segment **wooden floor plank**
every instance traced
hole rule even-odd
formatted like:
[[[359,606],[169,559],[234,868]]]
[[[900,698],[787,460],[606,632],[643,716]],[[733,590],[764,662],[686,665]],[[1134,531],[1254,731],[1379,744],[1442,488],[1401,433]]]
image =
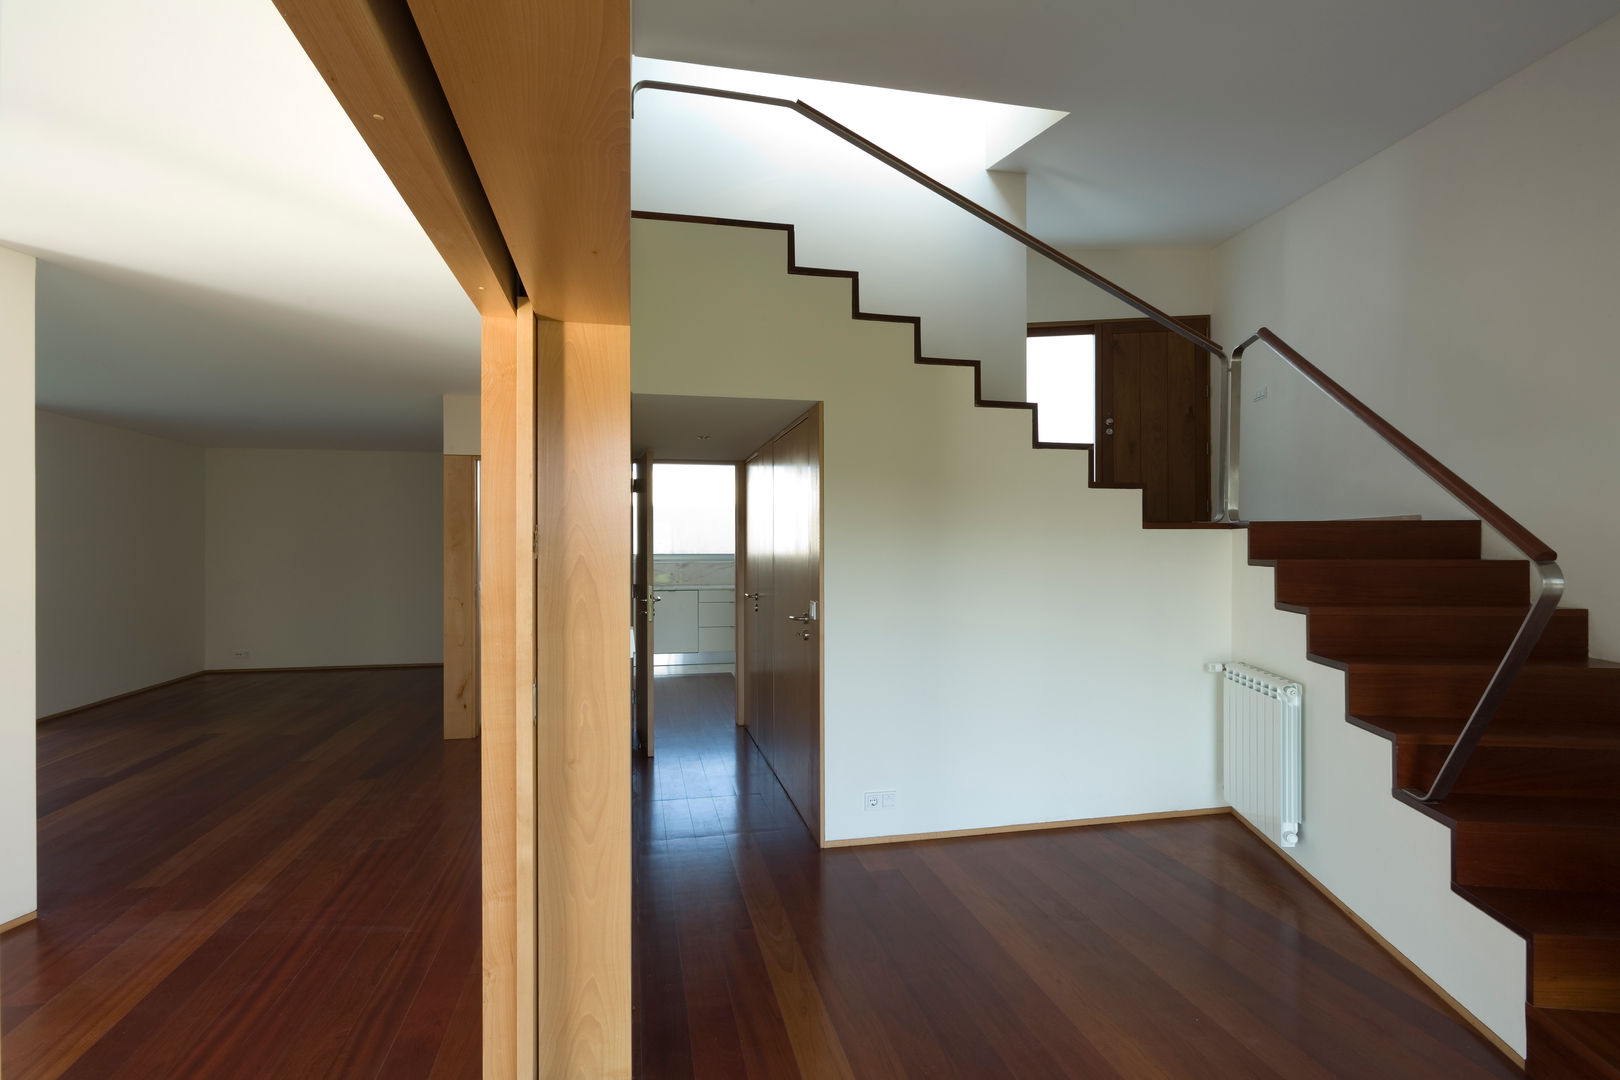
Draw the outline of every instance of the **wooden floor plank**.
[[[1513,1078],[1519,1071],[1233,818],[1209,817],[831,850],[818,848],[745,732],[734,726],[730,676],[682,676],[658,680],[658,761],[634,761],[637,1070],[641,1077],[959,1077],[1192,1078]],[[732,858],[715,858],[717,830]]]
[[[208,675],[62,718],[41,727],[39,739],[40,919],[1,938],[0,1018],[8,1080],[65,1076],[73,1080],[318,1075],[460,1078],[477,1076],[480,1063],[477,743],[444,743],[440,729],[441,687],[438,669]]]

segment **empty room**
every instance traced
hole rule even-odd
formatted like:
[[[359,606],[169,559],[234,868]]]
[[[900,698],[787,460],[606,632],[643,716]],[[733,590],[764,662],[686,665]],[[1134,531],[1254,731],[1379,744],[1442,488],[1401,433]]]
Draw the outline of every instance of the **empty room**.
[[[1620,514],[1612,498],[1620,379],[1608,312],[1620,283],[1620,0],[945,3],[584,0],[7,1],[0,15],[0,494],[12,511],[0,572],[0,1063],[8,1080],[257,1077],[714,1080],[718,1078],[1620,1078]]]

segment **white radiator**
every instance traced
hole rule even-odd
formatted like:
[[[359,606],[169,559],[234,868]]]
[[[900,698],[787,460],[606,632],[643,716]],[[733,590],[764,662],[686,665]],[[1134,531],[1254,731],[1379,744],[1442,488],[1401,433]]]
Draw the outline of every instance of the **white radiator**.
[[[1223,723],[1224,793],[1227,802],[1263,834],[1286,848],[1298,843],[1303,806],[1302,685],[1265,670],[1240,663],[1226,663],[1223,675]]]

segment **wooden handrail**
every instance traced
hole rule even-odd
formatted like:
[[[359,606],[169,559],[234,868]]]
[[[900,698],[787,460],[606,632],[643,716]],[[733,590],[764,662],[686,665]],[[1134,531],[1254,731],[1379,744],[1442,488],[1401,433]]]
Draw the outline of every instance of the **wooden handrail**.
[[[1240,359],[1247,348],[1257,341],[1263,342],[1282,359],[1336,402],[1367,425],[1387,443],[1537,564],[1556,561],[1557,553],[1524,526],[1416,443],[1388,421],[1323,372],[1269,329],[1262,327],[1233,351],[1233,359]]]
[[[944,184],[804,102],[736,91],[656,80],[641,80],[632,86],[632,97],[642,89],[663,90],[786,108],[797,113],[918,183],[982,221],[1124,303],[1168,330],[1225,361],[1228,357],[1222,346],[1052,246]]]

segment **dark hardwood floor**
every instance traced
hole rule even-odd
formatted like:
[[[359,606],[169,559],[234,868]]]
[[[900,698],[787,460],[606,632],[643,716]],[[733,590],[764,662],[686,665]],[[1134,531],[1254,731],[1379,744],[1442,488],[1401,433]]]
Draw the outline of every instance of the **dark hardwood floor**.
[[[1521,1073],[1235,820],[1225,816],[820,851],[746,734],[733,726],[730,676],[691,676],[657,680],[657,758],[634,763],[636,1054],[638,1075],[649,1080],[807,1077],[1120,1078],[1511,1077]]]
[[[205,676],[51,722],[39,733],[40,919],[0,938],[0,1027],[6,1080],[321,1077],[456,1080],[480,1075],[479,744],[441,740],[441,674],[436,668]]]

